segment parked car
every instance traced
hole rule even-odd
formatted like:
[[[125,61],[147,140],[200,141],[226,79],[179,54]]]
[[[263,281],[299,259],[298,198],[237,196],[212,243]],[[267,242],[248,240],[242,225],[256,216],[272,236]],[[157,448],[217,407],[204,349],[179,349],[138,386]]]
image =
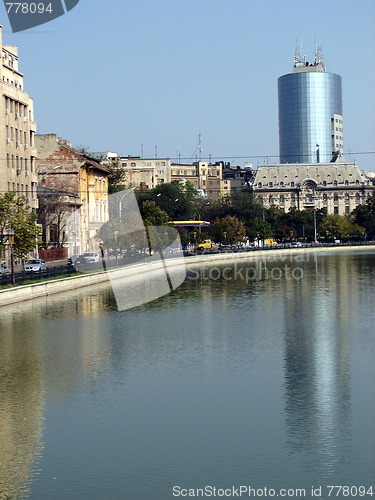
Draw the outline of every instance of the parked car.
[[[47,266],[44,260],[42,259],[30,259],[25,263],[23,267],[23,271],[28,272],[36,272],[45,271],[47,270]]]
[[[198,243],[197,247],[199,248],[197,249],[209,249],[218,248],[218,245],[214,243],[209,239],[207,239],[202,242]]]
[[[0,263],[0,275],[7,276],[5,275],[10,275],[10,271],[9,270],[4,263]]]
[[[77,266],[86,264],[89,261],[87,261],[85,256],[83,255],[78,255],[73,265]]]
[[[99,254],[96,252],[85,252],[83,255],[87,262],[90,263],[95,263],[99,262]]]
[[[295,247],[300,247],[302,246],[301,242],[295,241],[293,242],[292,243],[292,247],[297,248]]]

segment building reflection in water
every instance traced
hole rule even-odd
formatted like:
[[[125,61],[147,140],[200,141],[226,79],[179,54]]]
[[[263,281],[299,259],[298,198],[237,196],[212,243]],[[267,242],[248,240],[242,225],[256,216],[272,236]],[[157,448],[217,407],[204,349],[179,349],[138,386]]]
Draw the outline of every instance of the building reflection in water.
[[[30,322],[26,316],[10,315],[2,315],[0,319],[1,323],[0,338],[0,482],[0,498],[18,498],[29,493],[29,488],[43,447],[42,440],[43,414],[44,399],[41,337],[35,317]]]
[[[360,296],[360,291],[351,285],[357,281],[357,274],[355,268],[346,266],[346,258],[324,259],[318,260],[315,266],[311,263],[304,267],[304,279],[299,282],[291,282],[286,294],[285,311],[286,322],[285,339],[285,378],[286,420],[289,431],[291,451],[299,453],[305,460],[320,464],[322,475],[328,477],[332,473],[336,462],[345,463],[351,432],[351,401],[349,371],[349,356],[350,326],[348,322],[348,313],[353,306],[352,299]],[[308,322],[304,318],[311,318]]]
[[[81,381],[79,377],[75,378],[82,364],[89,379],[93,381],[98,370],[98,357],[108,350],[102,344],[108,337],[99,326],[95,329],[95,320],[114,307],[115,303],[108,285],[95,287],[95,292],[89,288],[70,293],[68,301],[63,293],[0,308],[0,498],[8,499],[29,496],[31,483],[38,472],[38,462],[43,450],[43,421],[44,403],[47,392],[52,393],[60,387],[64,387],[73,390]],[[78,317],[82,319],[81,323],[76,322],[74,330],[69,332],[65,328],[62,335],[54,336],[46,336],[46,323],[58,327],[59,321]],[[77,363],[67,366],[64,356],[68,351],[77,351],[80,358]],[[88,332],[84,327],[84,318],[94,319]],[[53,382],[46,377],[47,373],[53,373]],[[78,324],[82,324],[82,331],[77,331]],[[76,344],[77,340],[82,344],[78,350]],[[52,343],[59,342],[58,346]]]

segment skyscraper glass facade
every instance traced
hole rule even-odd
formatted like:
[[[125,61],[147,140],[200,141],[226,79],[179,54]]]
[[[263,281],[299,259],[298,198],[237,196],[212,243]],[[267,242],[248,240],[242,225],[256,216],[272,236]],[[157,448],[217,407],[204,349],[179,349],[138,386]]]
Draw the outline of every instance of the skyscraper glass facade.
[[[278,80],[279,126],[279,150],[281,163],[305,163],[330,162],[337,154],[342,153],[343,139],[342,108],[342,93],[341,76],[331,73],[310,71],[307,67],[306,70],[281,76]]]

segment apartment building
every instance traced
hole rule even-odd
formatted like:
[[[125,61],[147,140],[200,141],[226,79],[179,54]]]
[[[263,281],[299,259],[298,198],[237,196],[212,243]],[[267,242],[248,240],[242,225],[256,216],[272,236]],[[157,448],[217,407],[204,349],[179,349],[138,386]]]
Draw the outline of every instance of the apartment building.
[[[35,135],[35,141],[38,153],[37,165],[38,171],[38,194],[40,202],[40,215],[44,211],[46,205],[50,206],[54,212],[49,213],[48,218],[39,221],[42,225],[46,243],[50,246],[64,245],[68,247],[70,255],[78,254],[88,249],[97,250],[96,233],[108,219],[108,178],[111,171],[104,165],[95,161],[87,155],[72,148],[70,143],[59,138],[54,134]],[[56,234],[60,234],[60,240],[56,242]],[[51,210],[47,206],[47,212]]]
[[[18,50],[16,46],[2,46],[2,26],[0,26],[0,43],[2,60],[0,66],[0,142],[1,146],[0,165],[0,192],[15,192],[26,197],[28,204],[33,208],[37,208],[37,176],[35,159],[37,154],[34,142],[34,135],[36,131],[36,124],[34,120],[33,100],[24,89],[24,76],[19,70]]]
[[[203,161],[198,161],[192,164],[171,164],[171,180],[177,182],[177,181],[182,182],[189,181],[196,189],[209,198],[216,200],[221,199],[229,194],[231,189],[231,179],[223,179],[223,162],[218,162],[214,164]]]
[[[138,156],[132,156],[120,157],[111,153],[111,157],[107,154],[107,158],[103,160],[103,164],[110,165],[108,164],[116,165],[124,171],[125,175],[124,184],[128,187],[133,187],[145,189],[152,189],[160,184],[171,182],[171,160],[168,158],[142,158]],[[95,158],[99,153],[95,153]]]

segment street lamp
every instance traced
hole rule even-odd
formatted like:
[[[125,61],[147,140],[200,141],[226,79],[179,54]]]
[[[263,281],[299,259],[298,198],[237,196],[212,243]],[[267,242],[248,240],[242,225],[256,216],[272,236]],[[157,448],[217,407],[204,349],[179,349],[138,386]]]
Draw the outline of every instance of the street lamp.
[[[6,236],[7,236],[10,249],[11,269],[11,282],[13,286],[15,283],[15,279],[14,260],[13,248],[14,240],[14,235],[15,233],[13,229],[8,229]]]
[[[114,233],[115,250],[115,251],[116,267],[117,265],[117,261],[118,257],[117,252],[117,239],[119,231],[115,230]]]
[[[42,176],[40,180],[41,181],[43,181],[47,175],[48,175],[53,171],[61,167],[60,166],[59,164],[58,166],[56,166],[51,169],[44,174]]]
[[[135,187],[134,187],[129,190],[128,189],[120,199],[119,204],[119,218],[120,222],[122,222],[121,218],[122,214],[122,202],[125,197],[129,194],[135,190]]]

